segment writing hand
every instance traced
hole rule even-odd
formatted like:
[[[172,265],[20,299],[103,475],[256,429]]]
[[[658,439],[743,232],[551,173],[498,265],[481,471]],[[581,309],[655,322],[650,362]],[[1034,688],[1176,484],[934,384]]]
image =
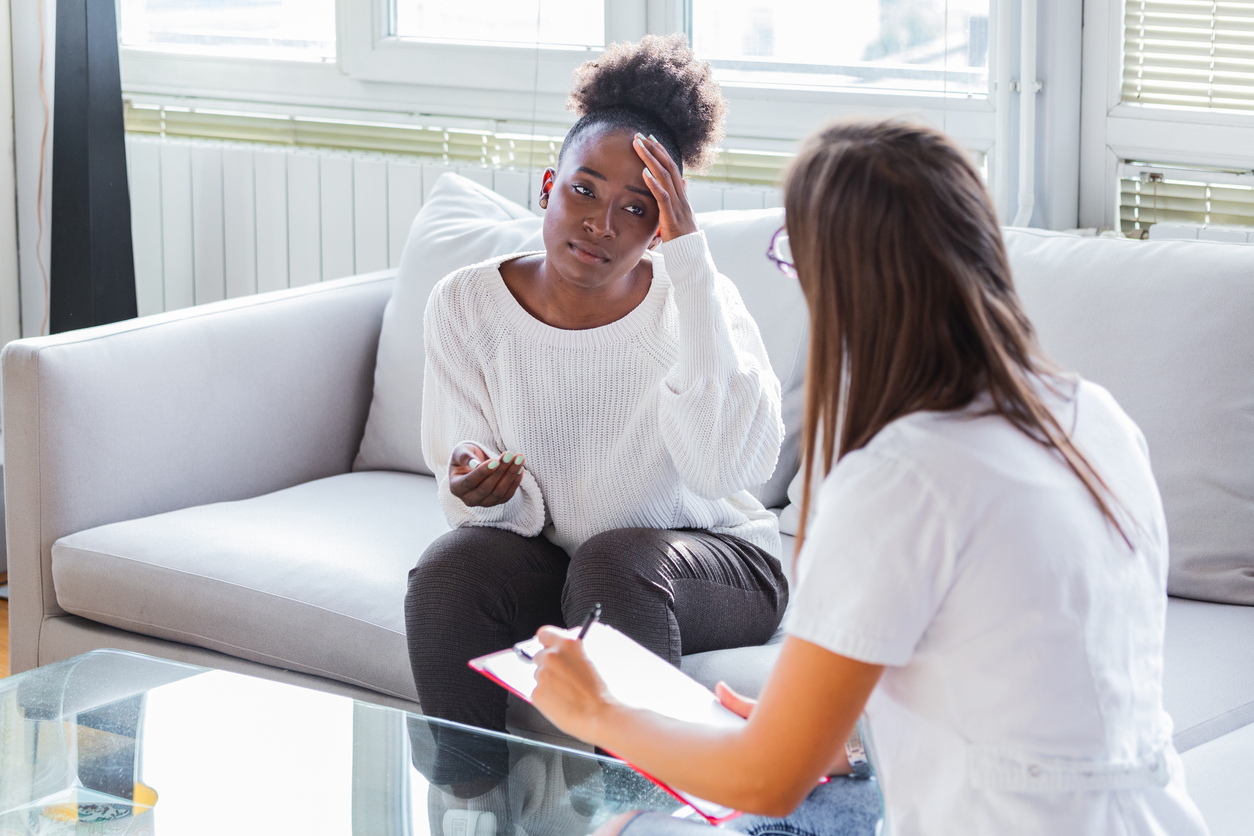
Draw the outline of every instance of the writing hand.
[[[490,507],[504,503],[511,499],[521,483],[524,471],[522,455],[507,451],[499,457],[492,458],[479,446],[470,442],[463,442],[455,446],[450,457],[449,472],[449,484],[451,493],[469,507]]]
[[[545,648],[534,657],[537,668],[535,674],[536,686],[531,698],[537,709],[560,729],[586,742],[597,743],[598,725],[607,710],[611,708],[612,700],[604,683],[585,654],[582,642],[571,636],[568,632],[546,625],[536,635]]]
[[[686,183],[681,174],[678,166],[660,143],[637,133],[633,145],[637,153],[645,163],[644,180],[658,203],[660,232],[663,242],[697,231],[694,213],[686,195]]]

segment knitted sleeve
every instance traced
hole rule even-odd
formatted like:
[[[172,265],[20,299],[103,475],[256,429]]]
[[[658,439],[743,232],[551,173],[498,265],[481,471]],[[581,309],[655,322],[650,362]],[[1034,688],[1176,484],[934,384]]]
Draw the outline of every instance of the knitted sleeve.
[[[545,523],[545,507],[539,486],[530,471],[525,471],[521,485],[508,502],[492,507],[469,507],[450,492],[448,468],[453,448],[464,440],[475,443],[492,457],[504,452],[504,444],[492,416],[489,393],[472,344],[464,337],[476,331],[470,327],[468,306],[473,302],[474,282],[456,281],[466,277],[454,273],[433,290],[424,315],[424,338],[426,357],[424,373],[422,419],[422,445],[424,457],[437,479],[439,501],[449,523],[452,527],[481,526],[500,528],[528,537],[540,535]]]
[[[674,290],[679,319],[678,361],[661,382],[660,425],[664,443],[685,485],[703,498],[721,498],[765,482],[775,469],[784,434],[781,412],[781,387],[770,363],[759,331],[732,282],[717,273],[702,231],[665,242],[658,247]]]

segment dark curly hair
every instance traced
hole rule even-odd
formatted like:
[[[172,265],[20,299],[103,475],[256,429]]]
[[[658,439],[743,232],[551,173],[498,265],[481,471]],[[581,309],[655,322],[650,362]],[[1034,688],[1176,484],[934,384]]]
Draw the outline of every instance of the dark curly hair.
[[[608,46],[596,61],[587,61],[575,72],[576,80],[566,107],[581,116],[563,141],[563,153],[577,137],[592,127],[618,128],[655,136],[680,166],[701,173],[715,158],[717,146],[723,137],[727,104],[707,62],[698,61],[683,34],[663,36],[647,35],[637,43],[618,43]]]

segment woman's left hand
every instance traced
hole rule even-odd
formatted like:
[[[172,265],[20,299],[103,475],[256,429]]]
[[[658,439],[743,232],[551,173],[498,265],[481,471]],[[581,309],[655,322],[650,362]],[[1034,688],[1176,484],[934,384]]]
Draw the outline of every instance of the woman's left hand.
[[[721,681],[716,684],[715,693],[721,704],[739,716],[747,720],[755,709],[758,701],[740,694],[731,688],[726,682]]]
[[[537,636],[545,648],[533,657],[537,667],[535,677],[537,685],[532,694],[532,702],[546,717],[563,731],[586,742],[598,743],[598,728],[603,717],[612,708],[612,700],[604,683],[584,653],[583,643],[557,628],[546,626],[538,631]]]
[[[663,242],[697,231],[694,213],[686,195],[686,182],[682,176],[678,166],[660,143],[637,133],[633,144],[637,153],[645,163],[644,180],[657,201],[659,208],[659,231]]]

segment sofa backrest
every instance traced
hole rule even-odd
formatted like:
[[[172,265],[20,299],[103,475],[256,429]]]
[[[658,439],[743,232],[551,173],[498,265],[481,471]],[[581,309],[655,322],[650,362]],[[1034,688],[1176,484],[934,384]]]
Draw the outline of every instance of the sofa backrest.
[[[1196,241],[1145,242],[1111,238],[1086,238],[1037,230],[1009,229],[1004,232],[1016,286],[1045,352],[1060,365],[1106,387],[1145,434],[1167,516],[1171,553],[1169,592],[1182,597],[1254,605],[1254,246]]]
[[[423,320],[427,299],[437,283],[453,271],[498,255],[543,248],[539,219],[527,209],[458,174],[446,173],[439,178],[413,221],[402,255],[392,296],[385,308],[375,369],[372,399],[362,441],[353,465],[353,471],[388,470],[433,475],[422,454],[420,433],[425,355]]]
[[[1179,596],[1233,604],[1254,604],[1254,325],[1254,246],[1196,241],[1143,242],[1119,238],[1091,238],[1033,229],[1003,230],[1016,287],[1045,353],[1060,366],[1106,387],[1145,434],[1167,517],[1171,554],[1169,593]],[[799,476],[788,493],[795,503],[781,515],[781,529],[791,534],[798,529]]]
[[[778,508],[787,504],[787,489],[797,470],[804,405],[804,380],[809,331],[809,321],[804,297],[798,282],[782,273],[766,256],[773,234],[783,225],[783,209],[733,210],[697,214],[698,223],[705,233],[712,257],[719,270],[735,283],[747,308],[757,323],[774,370],[781,383],[785,437],[776,469],[771,478],[753,492],[767,508]]]

